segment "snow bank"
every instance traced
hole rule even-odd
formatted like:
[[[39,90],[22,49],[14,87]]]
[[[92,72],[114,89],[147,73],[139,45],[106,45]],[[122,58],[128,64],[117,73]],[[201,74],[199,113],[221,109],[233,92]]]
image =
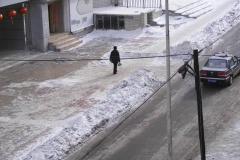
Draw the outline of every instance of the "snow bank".
[[[180,56],[172,57],[172,59],[190,59],[193,49],[195,49],[202,50],[212,46],[215,42],[215,45],[221,38],[221,37],[234,27],[236,25],[240,22],[240,1],[237,2],[235,6],[226,13],[223,17],[219,18],[214,21],[210,23],[204,28],[201,31],[194,34],[188,39],[180,43],[175,46],[170,46],[171,55],[178,55]],[[181,55],[184,54],[189,54],[189,56],[185,55]],[[166,53],[165,49],[162,53]]]
[[[26,160],[40,160],[51,159],[53,160],[62,159],[68,155],[69,151],[73,151],[77,148],[81,146],[90,139],[106,127],[117,122],[118,118],[123,114],[139,106],[135,104],[138,104],[144,100],[149,96],[160,86],[160,82],[156,76],[155,76],[149,71],[145,69],[139,69],[128,77],[115,84],[113,88],[109,90],[108,95],[106,100],[102,101],[98,104],[87,109],[83,112],[75,119],[71,121],[69,127],[64,129],[56,136],[42,145],[41,145],[35,149],[24,158]]]
[[[121,38],[124,39],[132,39],[138,36],[141,32],[141,31],[142,30],[138,29],[133,31],[117,30],[111,30],[107,31],[99,30],[94,30],[94,31],[90,33],[92,34],[87,34],[87,35],[83,37],[83,44],[84,44],[92,40],[93,39],[95,39],[101,37],[103,38],[104,37]]]
[[[240,1],[238,1],[233,8],[229,9],[229,11],[222,17],[217,19],[213,22],[209,24],[201,31],[191,36],[188,41],[192,41],[190,45],[196,49],[200,49],[198,50],[204,49],[209,46],[211,45],[218,40],[227,32],[233,27],[240,22]]]

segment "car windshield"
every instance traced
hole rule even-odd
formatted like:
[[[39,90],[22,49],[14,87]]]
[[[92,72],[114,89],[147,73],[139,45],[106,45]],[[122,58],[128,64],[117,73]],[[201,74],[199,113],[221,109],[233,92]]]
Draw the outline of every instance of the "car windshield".
[[[205,65],[206,67],[215,68],[226,68],[227,64],[226,66],[226,60],[220,59],[209,59],[207,63]]]

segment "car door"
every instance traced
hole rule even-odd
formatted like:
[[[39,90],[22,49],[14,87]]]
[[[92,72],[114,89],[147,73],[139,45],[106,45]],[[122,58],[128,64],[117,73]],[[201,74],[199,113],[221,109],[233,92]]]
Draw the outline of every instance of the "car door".
[[[233,57],[230,61],[230,67],[233,77],[234,77],[238,74],[239,70],[238,67],[238,62],[234,60],[237,60],[233,58],[235,57]]]
[[[236,71],[237,73],[235,74],[239,74],[240,72],[240,60],[235,56],[234,55],[233,59],[236,65]]]

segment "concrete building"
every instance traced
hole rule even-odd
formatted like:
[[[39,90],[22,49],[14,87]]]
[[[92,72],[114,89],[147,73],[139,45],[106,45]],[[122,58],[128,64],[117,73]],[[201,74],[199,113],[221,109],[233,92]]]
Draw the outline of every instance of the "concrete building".
[[[3,16],[3,18],[0,22],[0,50],[7,49],[15,49],[19,50],[30,49],[34,49],[38,50],[42,52],[47,52],[49,47],[49,40],[54,33],[73,33],[77,34],[90,28],[93,28],[93,7],[92,0],[27,0],[0,0],[0,12]],[[17,14],[12,19],[6,16],[6,12],[11,9],[17,11],[20,6],[26,7],[28,11],[25,15]]]
[[[162,14],[159,4],[160,0],[138,0],[142,3],[133,3],[133,0],[0,0],[0,12],[3,16],[3,19],[0,19],[0,50],[9,49],[19,50],[30,49],[35,49],[44,52],[51,50],[62,51],[81,44],[80,40],[71,34],[78,35],[85,34],[93,30],[94,28],[99,29],[118,29],[133,30],[139,28],[144,27],[148,24],[152,24],[154,18],[156,18]],[[26,7],[28,11],[24,15],[17,13],[15,17],[10,18],[6,16],[6,12],[11,9],[16,11],[21,7]],[[125,9],[124,11],[110,12],[108,14],[108,9],[102,7],[112,7],[116,9]],[[106,12],[98,11],[101,7]],[[129,8],[137,8],[134,10]],[[152,3],[145,3],[150,2]]]
[[[94,13],[94,24],[96,29],[117,29],[132,30],[145,27],[147,24],[151,25],[155,25],[154,21],[153,20],[158,17],[162,15],[161,0],[141,0],[137,1],[133,0],[95,0],[93,1]]]

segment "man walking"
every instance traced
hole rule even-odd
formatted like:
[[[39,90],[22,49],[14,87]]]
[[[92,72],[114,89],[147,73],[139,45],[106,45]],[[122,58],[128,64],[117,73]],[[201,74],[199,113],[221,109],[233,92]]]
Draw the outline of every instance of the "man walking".
[[[117,66],[119,61],[120,63],[120,56],[116,46],[114,46],[113,49],[114,49],[111,53],[110,58],[110,62],[113,63],[114,67],[113,72],[113,74],[117,74]]]

